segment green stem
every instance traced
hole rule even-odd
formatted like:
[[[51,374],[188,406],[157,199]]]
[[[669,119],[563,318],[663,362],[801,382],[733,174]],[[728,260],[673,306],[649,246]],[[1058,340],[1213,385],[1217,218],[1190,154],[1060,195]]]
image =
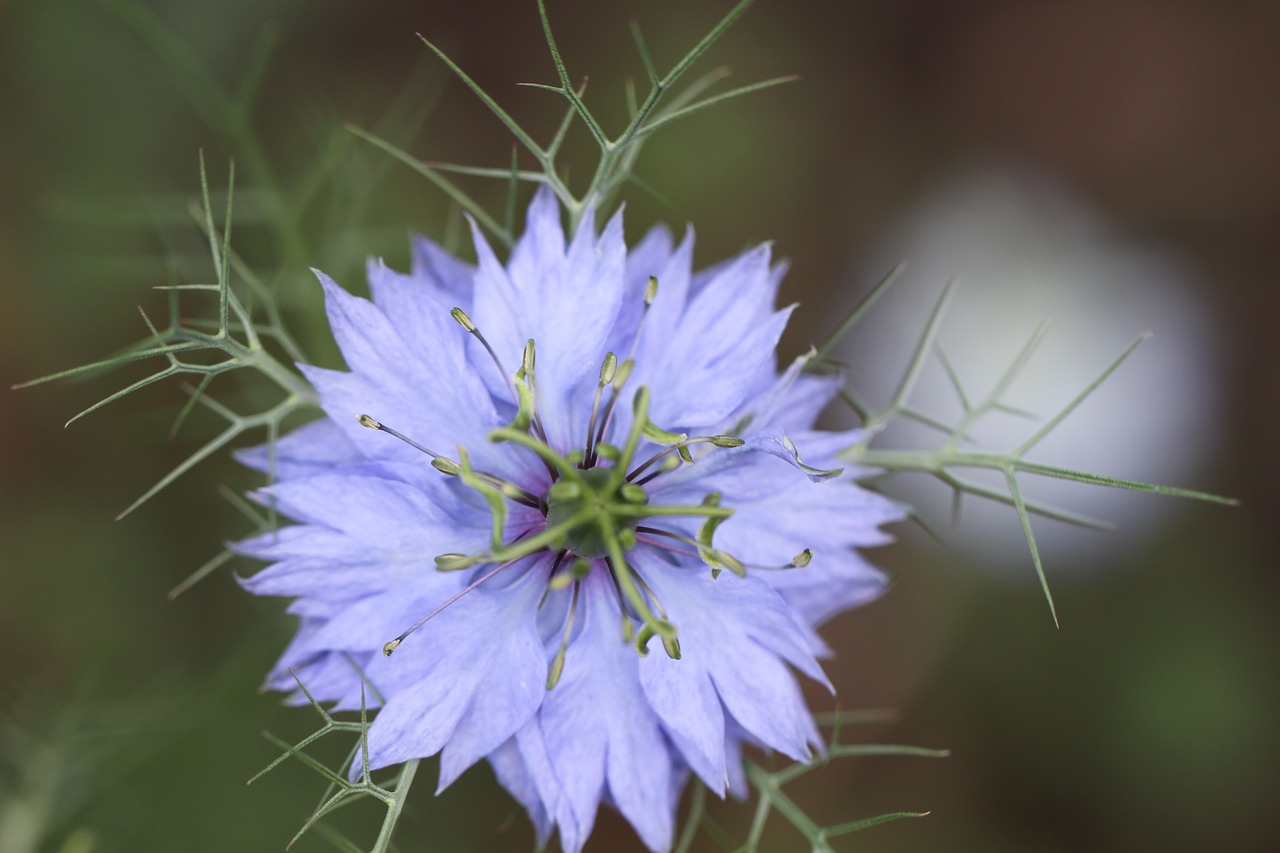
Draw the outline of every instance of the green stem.
[[[388,805],[387,813],[378,836],[370,853],[387,853],[391,848],[391,839],[407,798],[413,779],[419,764],[419,760],[415,759],[409,761],[402,765],[391,801]]]
[[[1235,500],[1213,494],[1102,475],[1023,460],[1016,455],[960,451],[948,446],[931,450],[900,451],[871,449],[864,446],[856,446],[843,454],[843,458],[853,463],[895,472],[908,471],[926,472],[945,479],[949,468],[982,468],[999,471],[1008,475],[1017,472],[1101,486],[1187,498],[1228,505],[1237,504]]]

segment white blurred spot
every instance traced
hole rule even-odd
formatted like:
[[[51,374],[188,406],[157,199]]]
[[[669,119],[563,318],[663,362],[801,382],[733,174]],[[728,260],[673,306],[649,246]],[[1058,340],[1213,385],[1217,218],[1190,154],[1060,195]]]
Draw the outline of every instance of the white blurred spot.
[[[961,284],[938,340],[974,404],[988,393],[1041,321],[1050,321],[1048,335],[1004,400],[1038,415],[1036,422],[999,413],[988,416],[974,431],[976,450],[1001,451],[1016,447],[1090,383],[1145,329],[1155,332],[1096,392],[1026,456],[1032,460],[1120,477],[1194,488],[1219,406],[1212,323],[1193,291],[1194,271],[1169,253],[1131,241],[1056,185],[1000,172],[964,178],[934,194],[888,236],[873,268],[859,271],[860,293],[900,259],[909,261],[908,271],[843,344],[837,356],[848,362],[850,385],[877,406],[889,399],[946,281],[957,276]],[[1142,543],[1180,503],[1180,499],[1023,477],[1018,480],[1025,495],[1117,524],[1119,530],[1099,533],[1033,517],[1032,523],[1052,580],[1053,567],[1097,562],[1099,557]],[[1011,508],[967,496],[960,525],[950,525],[950,490],[930,478],[902,475],[893,484],[893,493],[907,498],[946,543],[988,563],[1034,573],[1016,516]],[[957,397],[936,357],[931,357],[911,400],[919,408],[952,424],[961,411]],[[939,434],[897,422],[878,440],[881,447],[932,447]],[[981,478],[1004,492],[1001,476]]]

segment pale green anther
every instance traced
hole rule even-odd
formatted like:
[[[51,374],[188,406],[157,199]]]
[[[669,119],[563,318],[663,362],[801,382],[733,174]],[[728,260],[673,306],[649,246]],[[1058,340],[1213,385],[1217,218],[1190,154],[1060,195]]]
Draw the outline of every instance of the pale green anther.
[[[616,373],[618,364],[616,356],[611,352],[607,352],[602,365],[599,378],[599,384],[601,388],[607,386],[613,379]]]
[[[656,297],[658,290],[658,279],[654,276],[650,276],[646,285],[644,297],[644,302],[646,307],[651,306]]]
[[[614,390],[620,390],[627,382],[634,367],[634,361],[631,359],[627,359],[618,366],[614,377],[612,383]]]
[[[548,490],[547,495],[548,500],[556,500],[560,501],[569,500],[573,500],[581,497],[583,492],[582,487],[578,482],[563,480],[559,480],[551,485]]]
[[[546,684],[546,689],[551,690],[555,688],[562,675],[565,662],[566,648],[561,646],[554,657],[548,673]]]
[[[499,487],[503,495],[512,499],[518,499],[522,498],[527,494],[524,490],[513,484],[504,482]]]
[[[728,567],[737,574],[744,573],[739,562],[713,548],[713,534],[726,517],[708,515],[700,526],[697,538],[699,544],[698,553],[703,562],[711,568],[713,578],[718,576],[719,570]],[[721,495],[715,491],[707,495],[700,504],[704,507],[720,508]]]
[[[602,442],[596,446],[596,452],[599,457],[613,461],[617,461],[621,456],[621,450],[614,445]]]
[[[723,551],[717,551],[716,556],[722,562],[724,567],[728,569],[740,578],[745,578],[747,574],[746,568],[739,560],[728,553]]]
[[[568,587],[575,580],[568,572],[561,572],[551,577],[548,583],[548,588],[552,591],[559,591]]]
[[[631,644],[634,638],[635,629],[632,620],[625,612],[622,617],[622,636],[624,644]]]
[[[718,579],[723,569],[727,568],[739,577],[746,577],[746,570],[742,563],[726,552],[716,549],[700,548],[699,552],[705,564],[711,567],[710,574],[713,580]]]
[[[727,448],[739,447],[745,444],[744,440],[735,436],[727,435],[714,435],[708,437],[707,440],[716,447]]]
[[[677,445],[687,441],[689,436],[685,433],[674,433],[663,430],[655,425],[650,421],[646,421],[642,429],[644,436],[654,442],[661,445],[668,446]]]
[[[642,424],[641,429],[643,429],[643,425],[648,423],[647,415],[651,396],[648,386],[641,385],[637,391],[633,401],[633,412],[638,422]],[[627,369],[626,373],[630,373],[630,365],[634,364],[630,359],[623,364]]]
[[[447,475],[454,476],[459,476],[462,472],[462,467],[456,462],[450,459],[443,457],[436,457],[431,460],[431,466],[436,469]]]
[[[389,657],[399,646],[403,640],[396,638],[384,644],[383,649],[384,655]]]
[[[521,378],[532,376],[534,372],[535,360],[535,345],[534,341],[531,337],[527,342],[523,351],[521,368],[522,374]]]
[[[477,332],[477,326],[471,320],[467,314],[459,307],[455,307],[450,312],[452,317],[468,332],[473,334]]]
[[[624,529],[618,532],[618,539],[620,544],[624,551],[629,551],[634,549],[637,544],[637,538],[634,530]]]
[[[439,555],[434,558],[437,569],[441,571],[454,571],[469,568],[475,565],[479,562],[478,558],[473,556],[456,553],[447,553]]]
[[[647,657],[649,653],[647,646],[649,640],[658,633],[648,624],[642,624],[634,639],[634,646],[637,652],[640,657]]]
[[[691,452],[687,445],[678,445],[676,449],[680,459],[681,459],[688,464],[693,464],[694,460]]]
[[[517,374],[518,381],[514,385],[518,400],[516,415],[510,425],[511,429],[523,432],[528,430],[534,419],[535,411],[535,403],[533,389]]]
[[[806,548],[792,559],[791,564],[792,567],[800,568],[808,565],[812,559],[813,553],[811,549]]]
[[[648,496],[643,488],[632,483],[624,483],[619,489],[619,493],[622,498],[629,503],[636,504],[644,504],[648,502]]]
[[[590,573],[592,566],[591,560],[581,557],[577,557],[573,562],[571,569],[572,576],[576,579],[585,579]]]
[[[681,660],[681,651],[679,641],[677,637],[674,636],[670,637],[663,637],[662,641],[665,651],[670,659],[677,660]]]
[[[572,465],[577,466],[581,464],[585,459],[585,451],[582,449],[576,449],[571,451],[570,451],[566,458]]]
[[[367,414],[361,414],[358,418],[358,422],[364,427],[378,430],[382,429],[382,424]]]
[[[666,620],[653,619],[642,624],[635,637],[634,645],[638,654],[642,657],[647,657],[649,652],[647,646],[649,641],[655,636],[661,636],[663,644],[670,654],[668,642],[676,642],[677,634],[675,626]],[[674,657],[678,659],[679,655],[678,651],[679,647],[675,645],[677,653]]]

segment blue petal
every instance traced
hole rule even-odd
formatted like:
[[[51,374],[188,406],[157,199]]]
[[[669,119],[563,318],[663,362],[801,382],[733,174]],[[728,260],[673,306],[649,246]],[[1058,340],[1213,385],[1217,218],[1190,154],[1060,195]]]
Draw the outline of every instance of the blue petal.
[[[550,813],[543,801],[533,777],[520,752],[517,740],[514,736],[487,755],[498,781],[525,809],[535,827],[536,847],[542,849],[547,844],[554,826]]]
[[[428,558],[444,552],[483,548],[488,518],[472,517],[473,527],[459,529],[459,514],[455,505],[447,512],[443,507],[453,504],[447,484],[443,483],[429,492],[399,481],[381,478],[337,475],[318,475],[304,480],[279,483],[263,491],[275,499],[278,510],[289,517],[338,531],[382,555],[400,553]]]
[[[834,551],[816,553],[808,566],[784,571],[763,573],[763,580],[779,592],[793,610],[808,624],[818,626],[837,614],[869,602],[883,594],[888,584],[885,575],[852,550],[843,549]]]
[[[788,462],[798,468],[813,482],[822,482],[836,477],[842,472],[842,468],[821,469],[807,464],[801,459],[798,449],[792,439],[780,430],[771,430],[767,432],[753,433],[746,438],[746,446],[767,453]]]
[[[541,578],[532,574],[523,581],[493,594],[482,587],[463,596],[412,635],[394,654],[371,663],[367,674],[376,686],[390,685],[390,696],[369,731],[370,766],[381,767],[434,754],[450,743],[449,777],[442,776],[442,785],[447,784],[457,773],[508,739],[534,714],[545,695],[546,663],[536,626],[536,606],[543,589]],[[479,714],[480,720],[463,722],[466,714]],[[493,727],[488,731],[478,731],[486,725]]]
[[[683,658],[665,665],[691,669],[694,674],[679,677],[709,680],[727,711],[754,739],[799,761],[807,760],[820,740],[796,683],[785,663],[790,663],[829,688],[828,682],[810,651],[807,639],[783,599],[763,582],[750,575],[745,578],[727,575],[713,581],[706,570],[678,570],[637,549],[633,554],[651,588],[678,629]],[[719,749],[718,729],[689,723],[670,716],[671,709],[655,708],[666,727],[682,729],[687,738],[702,738],[702,752]]]
[[[565,853],[578,853],[586,841],[593,824],[582,826],[571,802],[552,763],[547,743],[544,737],[539,719],[535,717],[517,733],[517,743],[522,757],[542,801],[559,833],[561,847]]]
[[[671,804],[674,780],[672,750],[654,716],[645,712],[646,702],[638,676],[638,657],[621,637],[621,617],[611,583],[598,571],[582,582],[579,603],[580,632],[569,646],[561,682],[548,693],[538,718],[551,763],[575,815],[577,827],[584,837],[590,832],[606,784],[609,796],[651,850],[669,850],[675,825]]]
[[[412,256],[412,277],[422,280],[442,295],[452,295],[457,299],[466,301],[466,306],[470,306],[475,268],[457,259],[432,240],[423,236],[415,236],[411,242]]]
[[[459,304],[454,294],[437,291],[426,281],[415,276],[406,276],[391,270],[379,259],[368,262],[366,272],[374,304],[387,320],[412,357],[419,363],[444,376],[454,376],[463,382],[470,371],[467,361],[466,342],[470,336],[449,313]]]
[[[721,317],[698,329],[683,329],[673,340],[666,354],[663,373],[655,373],[652,415],[655,422],[683,428],[718,425],[773,383],[775,369],[775,348],[792,309],[780,311],[759,322],[752,320],[744,327],[744,318],[749,311],[727,304],[721,306]]]
[[[559,207],[549,190],[542,189],[529,208],[526,231],[513,250],[508,268],[503,268],[482,236],[473,228],[479,262],[473,320],[490,341],[508,374],[516,370],[527,339],[535,340],[538,407],[552,445],[564,452],[580,434],[589,402],[572,392],[597,376],[622,301],[626,252],[620,215],[615,216],[597,239],[590,212],[584,214],[581,226],[569,245],[565,244]],[[495,396],[510,395],[505,389],[506,379],[487,369],[484,376]]]
[[[361,461],[364,457],[357,448],[348,441],[342,431],[328,419],[322,418],[296,429],[276,441],[274,451],[274,474],[277,479],[292,479],[327,470],[337,465]],[[236,451],[235,458],[246,466],[265,473],[272,470],[272,452],[268,443]]]

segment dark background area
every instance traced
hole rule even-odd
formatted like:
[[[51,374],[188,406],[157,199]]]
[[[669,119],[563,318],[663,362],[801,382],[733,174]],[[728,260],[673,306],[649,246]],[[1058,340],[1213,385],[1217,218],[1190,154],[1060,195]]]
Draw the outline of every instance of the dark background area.
[[[761,1],[701,63],[732,68],[729,86],[794,72],[802,81],[712,110],[654,140],[637,172],[666,202],[638,190],[627,193],[629,239],[655,221],[697,225],[699,265],[768,239],[792,262],[782,300],[802,302],[783,347],[786,359],[824,336],[836,311],[873,283],[862,270],[887,232],[941,184],[992,164],[1049,176],[1093,207],[1117,234],[1170,247],[1197,269],[1197,299],[1212,322],[1218,408],[1192,486],[1240,498],[1236,509],[1177,501],[1136,547],[1108,549],[1104,533],[1087,558],[1046,552],[1063,628],[1054,630],[1027,558],[1024,573],[999,573],[904,524],[899,543],[873,555],[896,579],[886,598],[827,627],[840,708],[893,708],[896,721],[849,732],[851,738],[950,748],[947,760],[880,758],[843,761],[809,775],[793,792],[818,820],[833,823],[906,808],[933,814],[847,838],[841,850],[1277,850],[1278,685],[1276,440],[1280,387],[1276,356],[1280,207],[1280,6],[1144,0],[929,3]],[[70,415],[143,373],[128,369],[113,377],[6,392],[0,404],[0,850],[64,851],[281,849],[312,808],[323,783],[300,765],[287,765],[248,789],[242,783],[277,753],[257,732],[302,737],[312,720],[256,690],[292,630],[280,604],[247,596],[224,570],[173,603],[164,593],[247,527],[214,487],[255,484],[224,453],[118,524],[113,516],[218,428],[198,417],[172,442],[166,430],[186,398],[176,383],[152,388],[61,431]],[[285,270],[280,299],[316,361],[334,363],[306,266],[322,266],[357,291],[364,256],[377,253],[404,268],[408,233],[442,234],[447,200],[426,182],[352,141],[332,182],[368,191],[357,229],[336,234],[325,215],[304,216],[290,239],[262,224],[271,196],[252,194],[262,176],[107,4],[63,0],[0,1],[0,385],[8,385],[105,356],[146,333],[132,306],[160,314],[173,257],[184,280],[209,280],[183,208],[198,192],[197,150],[204,150],[214,188],[225,187],[228,156],[239,162],[237,244],[252,262]],[[532,2],[147,1],[220,85],[233,90],[265,28],[279,36],[257,105],[245,123],[262,139],[282,193],[296,192],[304,170],[343,121],[373,128],[403,91],[427,116],[406,146],[418,157],[488,165],[508,163],[511,138],[413,36],[427,34],[544,139],[562,110],[553,95],[512,84],[555,81]],[[644,79],[626,27],[637,19],[661,68],[670,64],[729,8],[725,2],[547,0],[571,75],[590,74],[589,102],[618,127],[626,78]],[[480,767],[436,800],[426,770],[398,835],[400,850],[529,849],[528,822]],[[632,849],[635,838],[610,815],[588,849]],[[366,803],[338,821],[356,837],[372,839],[379,811]],[[750,809],[730,804],[712,812],[741,839]],[[778,825],[767,849],[799,849],[800,839]],[[294,849],[329,849],[317,835]],[[1160,394],[1189,393],[1174,380]]]

